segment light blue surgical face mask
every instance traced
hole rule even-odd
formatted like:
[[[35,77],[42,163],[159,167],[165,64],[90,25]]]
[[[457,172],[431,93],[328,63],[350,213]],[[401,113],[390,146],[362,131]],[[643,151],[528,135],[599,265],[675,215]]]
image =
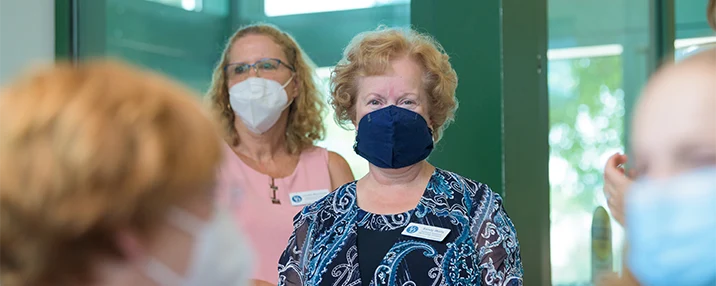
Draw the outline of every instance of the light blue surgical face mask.
[[[642,285],[688,285],[692,286],[709,285],[716,285],[716,166],[708,168],[696,170],[663,180],[645,180],[635,182],[627,195],[626,208],[626,230],[629,241],[628,264],[629,268]]]

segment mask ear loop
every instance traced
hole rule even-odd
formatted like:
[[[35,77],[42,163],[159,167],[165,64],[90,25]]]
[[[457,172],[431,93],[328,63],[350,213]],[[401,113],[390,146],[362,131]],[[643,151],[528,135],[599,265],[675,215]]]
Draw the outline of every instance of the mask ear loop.
[[[198,236],[204,227],[207,222],[205,222],[199,218],[187,211],[179,208],[172,208],[169,212],[168,217],[168,221],[173,225],[185,232],[193,235]]]
[[[291,76],[286,83],[282,85],[282,89],[286,89],[284,88],[289,85],[292,80],[293,80],[295,73],[294,74],[293,71]],[[285,108],[287,108],[294,102],[295,98],[296,97],[294,97],[289,100],[288,101]],[[287,95],[288,97],[288,92]]]
[[[295,74],[292,71],[291,77],[280,87],[284,88],[289,85],[292,80],[293,79]]]
[[[168,285],[181,285],[183,282],[183,278],[163,263],[159,261],[155,258],[151,257],[146,263],[143,269],[144,274],[152,280],[163,286]]]
[[[163,263],[154,257],[150,257],[143,268],[144,273],[151,279],[161,285],[181,285],[184,279],[180,275]],[[171,208],[169,212],[167,219],[170,223],[183,231],[197,237],[206,223],[205,222],[189,212],[180,208]]]

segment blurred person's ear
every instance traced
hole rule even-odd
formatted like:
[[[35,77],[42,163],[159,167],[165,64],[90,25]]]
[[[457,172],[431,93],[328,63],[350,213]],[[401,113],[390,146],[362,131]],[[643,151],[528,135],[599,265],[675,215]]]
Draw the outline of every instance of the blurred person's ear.
[[[124,259],[128,261],[136,261],[140,260],[147,255],[147,249],[139,237],[135,232],[128,229],[122,229],[116,232],[115,239],[116,243],[122,257]]]

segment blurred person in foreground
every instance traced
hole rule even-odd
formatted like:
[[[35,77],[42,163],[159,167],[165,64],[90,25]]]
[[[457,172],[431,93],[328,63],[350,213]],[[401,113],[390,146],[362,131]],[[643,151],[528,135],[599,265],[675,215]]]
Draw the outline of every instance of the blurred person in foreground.
[[[606,164],[604,174],[604,187],[603,191],[611,214],[617,222],[624,226],[624,199],[626,191],[628,191],[636,176],[636,172],[633,168],[628,171],[625,166],[628,162],[628,155],[616,153],[610,157]],[[716,31],[716,0],[709,0],[706,9],[707,22],[712,29]],[[694,52],[699,52],[703,49],[698,49]]]
[[[628,245],[625,259],[626,273],[622,279],[609,278],[603,285],[684,285],[695,286],[716,285],[716,48],[692,56],[678,63],[665,65],[649,81],[635,111],[632,147],[637,178],[630,186],[625,198],[625,219]]]
[[[93,62],[76,65],[61,64],[39,70],[20,79],[3,89],[0,98],[0,247],[0,279],[3,286],[29,285],[33,286],[138,285],[203,285],[207,286],[246,285],[249,272],[248,252],[229,215],[214,208],[213,187],[222,152],[218,130],[189,91],[162,77],[114,62]]]

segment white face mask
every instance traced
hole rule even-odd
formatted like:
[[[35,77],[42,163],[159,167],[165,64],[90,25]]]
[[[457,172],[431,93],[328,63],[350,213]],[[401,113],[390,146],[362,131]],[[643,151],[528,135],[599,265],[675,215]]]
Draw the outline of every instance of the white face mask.
[[[287,93],[284,88],[288,85],[293,77],[293,74],[286,83],[282,85],[275,81],[267,79],[255,77],[251,77],[234,85],[229,89],[230,101],[231,106],[234,111],[250,131],[257,134],[262,134],[271,128],[277,121],[282,113],[290,104]]]
[[[159,285],[164,286],[239,286],[249,285],[249,276],[252,270],[250,263],[252,255],[247,247],[244,239],[238,231],[236,224],[227,211],[218,211],[211,221],[205,222],[188,212],[180,209],[174,209],[169,218],[170,223],[194,236],[195,241],[189,268],[185,275],[178,274],[159,260],[153,258],[149,260],[144,270],[147,275]]]

